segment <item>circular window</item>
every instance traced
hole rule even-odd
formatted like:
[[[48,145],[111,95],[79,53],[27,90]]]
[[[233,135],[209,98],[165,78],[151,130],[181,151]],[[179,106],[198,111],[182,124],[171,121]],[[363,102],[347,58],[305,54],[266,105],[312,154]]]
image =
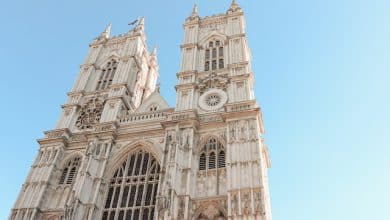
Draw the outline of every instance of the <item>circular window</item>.
[[[210,111],[211,110],[217,110],[221,108],[226,103],[227,99],[226,93],[223,91],[219,89],[211,89],[204,93],[199,99],[199,106],[204,110]]]
[[[205,101],[208,106],[214,106],[218,105],[221,101],[221,97],[217,94],[213,94],[209,95],[208,97],[206,97]]]

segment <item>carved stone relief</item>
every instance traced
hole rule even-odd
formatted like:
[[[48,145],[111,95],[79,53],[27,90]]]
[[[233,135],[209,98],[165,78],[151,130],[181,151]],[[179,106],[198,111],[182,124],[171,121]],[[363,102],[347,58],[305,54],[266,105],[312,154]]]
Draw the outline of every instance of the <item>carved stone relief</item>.
[[[254,119],[251,119],[247,120],[233,121],[229,123],[229,143],[233,143],[237,142],[241,143],[246,142],[253,142],[259,140],[259,134],[257,130],[257,121]]]
[[[202,94],[209,89],[219,89],[225,91],[226,91],[227,85],[228,85],[230,81],[227,74],[221,75],[219,75],[215,73],[211,73],[211,74],[204,77],[198,79],[198,86],[200,93],[201,94]]]
[[[93,98],[89,100],[87,104],[86,104],[81,108],[79,117],[77,119],[76,123],[76,127],[81,130],[94,128],[93,127],[94,125],[98,123],[101,117],[102,111],[103,111],[104,103],[101,99],[97,98]]]

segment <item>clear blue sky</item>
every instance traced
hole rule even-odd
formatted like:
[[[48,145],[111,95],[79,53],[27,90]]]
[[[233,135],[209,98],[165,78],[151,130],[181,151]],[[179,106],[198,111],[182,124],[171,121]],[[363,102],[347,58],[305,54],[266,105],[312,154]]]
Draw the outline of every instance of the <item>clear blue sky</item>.
[[[248,35],[253,54],[253,67],[256,77],[256,97],[262,107],[266,132],[265,138],[271,154],[272,167],[269,171],[273,220],[326,220],[330,219],[351,220],[390,220],[390,157],[390,143],[389,136],[390,115],[389,89],[390,77],[390,0],[238,0],[246,13]],[[179,69],[180,55],[179,45],[183,36],[182,23],[192,9],[192,0],[161,0],[125,1],[112,0],[56,1],[45,0],[25,1],[2,1],[0,9],[0,52],[1,76],[0,141],[1,145],[0,162],[0,219],[6,219],[38,149],[36,139],[43,137],[42,131],[52,129],[58,119],[61,104],[65,102],[67,93],[71,88],[88,49],[88,45],[104,28],[111,20],[114,35],[128,31],[127,23],[139,16],[145,16],[147,36],[150,48],[155,44],[159,44],[159,58],[162,92],[170,104],[174,107],[176,74]],[[202,16],[223,12],[228,8],[231,0],[199,0],[199,11]]]

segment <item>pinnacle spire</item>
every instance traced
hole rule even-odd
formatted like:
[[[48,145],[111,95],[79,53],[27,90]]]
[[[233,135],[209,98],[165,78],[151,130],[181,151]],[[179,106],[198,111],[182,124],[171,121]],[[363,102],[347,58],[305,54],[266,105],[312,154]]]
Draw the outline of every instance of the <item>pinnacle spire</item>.
[[[135,32],[138,33],[139,33],[144,31],[144,27],[145,21],[144,17],[141,17],[137,19],[138,23],[134,29]]]
[[[111,29],[112,27],[112,23],[110,22],[102,33],[101,32],[100,38],[106,38],[106,39],[110,37]]]
[[[155,45],[152,51],[152,55],[151,53],[152,56],[157,56],[157,45]]]
[[[194,3],[192,14],[192,16],[197,16],[198,15],[198,11],[197,0],[195,0]]]
[[[233,12],[237,12],[235,11],[241,10],[241,9],[236,0],[232,0],[230,8],[229,7],[228,12],[232,13]]]
[[[138,26],[144,26],[145,21],[144,17],[141,17],[139,20]]]

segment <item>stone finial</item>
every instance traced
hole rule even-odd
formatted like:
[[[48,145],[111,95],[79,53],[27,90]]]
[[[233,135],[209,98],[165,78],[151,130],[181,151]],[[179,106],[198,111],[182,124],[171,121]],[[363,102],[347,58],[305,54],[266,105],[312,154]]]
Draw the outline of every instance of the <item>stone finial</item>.
[[[157,56],[157,45],[155,45],[152,51],[151,55],[153,56]]]
[[[232,2],[230,8],[228,9],[228,13],[232,13],[238,11],[242,10],[241,9],[236,0],[232,0]]]
[[[105,29],[100,35],[99,38],[104,39],[108,39],[110,36],[112,25],[112,23],[110,22]]]
[[[157,46],[154,46],[154,47],[150,55],[151,58],[150,59],[153,66],[157,66],[158,65],[157,62]]]
[[[160,85],[161,87],[160,83],[157,83],[155,88],[155,92],[160,93]]]
[[[194,4],[192,12],[192,15],[190,16],[196,17],[194,16],[198,16],[198,10],[197,1],[195,1]]]
[[[193,9],[191,15],[186,19],[190,21],[195,19],[198,18],[199,18],[198,11],[197,1],[195,0],[194,3]]]
[[[142,16],[139,20],[137,27],[138,26],[144,26],[145,22],[144,16],[143,18]]]
[[[145,21],[144,17],[142,17],[138,19],[138,23],[134,29],[135,34],[136,33],[140,33],[144,31],[144,27]]]

